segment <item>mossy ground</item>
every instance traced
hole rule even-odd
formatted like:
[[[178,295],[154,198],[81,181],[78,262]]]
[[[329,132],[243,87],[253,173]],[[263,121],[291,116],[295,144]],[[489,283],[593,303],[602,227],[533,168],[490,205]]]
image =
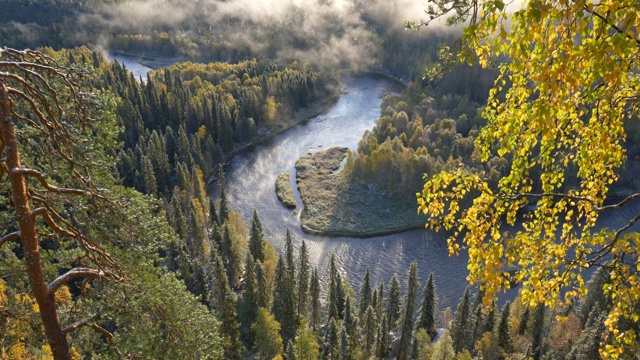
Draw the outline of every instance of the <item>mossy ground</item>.
[[[335,236],[348,236],[363,237],[387,234],[424,226],[425,218],[417,215],[417,204],[414,196],[400,196],[396,193],[380,190],[371,184],[361,183],[351,184],[348,167],[336,173],[347,154],[347,148],[332,148],[313,154],[306,154],[296,161],[296,179],[304,206],[301,216],[302,227],[305,232]]]

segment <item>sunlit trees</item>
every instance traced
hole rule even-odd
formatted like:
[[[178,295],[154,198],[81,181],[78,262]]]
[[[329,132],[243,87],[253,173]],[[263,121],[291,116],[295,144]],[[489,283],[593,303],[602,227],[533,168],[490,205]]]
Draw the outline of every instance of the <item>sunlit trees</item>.
[[[505,59],[509,62],[499,64],[500,74],[490,94],[484,116],[489,123],[480,132],[475,148],[482,162],[495,157],[509,159],[512,167],[494,188],[479,174],[460,169],[444,172],[428,180],[420,197],[420,209],[430,216],[429,223],[432,228],[444,227],[455,231],[449,242],[450,251],[455,254],[462,245],[468,247],[470,280],[479,283],[488,306],[495,293],[509,287],[512,280],[523,284],[522,299],[526,303],[562,304],[585,294],[583,270],[595,267],[605,267],[611,275],[604,292],[613,302],[608,309],[607,332],[600,355],[611,359],[637,350],[637,330],[620,328],[627,322],[637,322],[640,281],[638,274],[638,234],[629,230],[640,218],[638,214],[617,229],[595,229],[594,225],[600,213],[623,206],[640,195],[635,194],[613,204],[604,202],[624,163],[628,121],[637,121],[640,79],[637,75],[640,47],[638,7],[636,1],[525,1],[508,8],[503,0],[438,1],[426,11],[432,16],[452,15],[451,21],[470,19],[462,39],[462,55],[476,59],[481,66]],[[531,204],[533,211],[522,220],[522,230],[505,234],[502,224],[515,224],[518,212]]]

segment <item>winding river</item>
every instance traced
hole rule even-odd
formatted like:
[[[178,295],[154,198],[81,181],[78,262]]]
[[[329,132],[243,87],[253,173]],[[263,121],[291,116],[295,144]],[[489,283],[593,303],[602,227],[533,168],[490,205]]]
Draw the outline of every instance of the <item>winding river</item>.
[[[263,225],[265,236],[279,252],[283,252],[286,228],[290,230],[297,251],[302,240],[306,240],[312,264],[318,267],[321,278],[327,280],[330,255],[335,254],[339,270],[346,275],[354,290],[359,291],[365,271],[369,268],[373,285],[384,281],[385,286],[393,275],[397,274],[403,289],[410,262],[417,261],[422,286],[429,275],[433,271],[440,308],[455,307],[467,284],[466,254],[449,258],[444,235],[425,230],[414,230],[391,235],[369,238],[326,237],[306,234],[301,231],[299,217],[280,204],[275,194],[275,179],[280,172],[289,172],[296,199],[301,204],[300,197],[295,184],[294,162],[303,154],[335,146],[342,146],[355,149],[364,131],[373,127],[380,113],[379,108],[383,95],[400,90],[398,83],[384,76],[370,74],[364,76],[343,79],[344,91],[336,104],[325,113],[306,122],[269,141],[251,148],[239,154],[225,167],[228,199],[231,210],[239,212],[249,225],[254,209],[258,212]],[[618,228],[640,211],[640,201],[622,210],[602,215],[600,225]],[[150,69],[140,65],[136,58],[118,55],[109,58],[115,58],[133,70],[137,78]],[[512,290],[505,298],[511,298],[516,294]]]

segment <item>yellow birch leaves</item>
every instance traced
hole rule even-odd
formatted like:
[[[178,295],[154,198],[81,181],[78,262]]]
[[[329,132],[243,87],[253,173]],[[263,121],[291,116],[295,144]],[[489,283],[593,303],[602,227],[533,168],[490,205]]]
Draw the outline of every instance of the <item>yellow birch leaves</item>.
[[[509,9],[501,0],[479,1],[480,15],[477,21],[465,29],[463,39],[483,67],[496,59],[505,61],[500,67],[500,74],[490,95],[484,115],[489,123],[481,132],[475,145],[482,162],[498,156],[511,162],[510,172],[501,179],[497,189],[490,189],[480,175],[465,171],[442,173],[427,180],[418,198],[419,210],[429,216],[427,226],[436,229],[443,227],[454,232],[448,243],[451,254],[465,247],[469,253],[469,281],[478,282],[485,295],[486,304],[499,291],[508,288],[512,281],[522,283],[523,301],[557,306],[568,304],[585,293],[583,271],[594,266],[607,266],[612,279],[605,291],[613,304],[606,323],[608,332],[601,350],[602,358],[617,358],[638,348],[637,334],[619,330],[621,320],[638,321],[636,310],[640,301],[637,234],[624,229],[597,231],[594,227],[612,183],[618,179],[617,173],[625,161],[625,121],[638,121],[640,82],[638,65],[640,61],[640,4],[634,0],[612,1],[572,0],[524,0],[519,9]],[[517,226],[507,233],[504,226],[508,224]]]

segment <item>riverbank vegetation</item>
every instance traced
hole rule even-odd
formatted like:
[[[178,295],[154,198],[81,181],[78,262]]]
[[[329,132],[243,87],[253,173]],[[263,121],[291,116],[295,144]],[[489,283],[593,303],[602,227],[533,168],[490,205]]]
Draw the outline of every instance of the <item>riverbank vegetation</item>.
[[[276,194],[281,203],[286,207],[294,210],[297,206],[297,202],[293,194],[292,188],[290,182],[291,178],[289,173],[285,172],[278,175],[275,186],[276,188]]]
[[[351,183],[351,169],[346,166],[341,171],[335,172],[345,160],[353,154],[345,148],[331,148],[314,154],[308,153],[296,161],[296,179],[304,206],[301,216],[301,225],[304,232],[326,235],[364,237],[390,233],[407,229],[422,227],[424,221],[416,212],[413,205],[415,201],[411,196],[405,201],[394,191],[389,191],[379,188],[372,183]]]

